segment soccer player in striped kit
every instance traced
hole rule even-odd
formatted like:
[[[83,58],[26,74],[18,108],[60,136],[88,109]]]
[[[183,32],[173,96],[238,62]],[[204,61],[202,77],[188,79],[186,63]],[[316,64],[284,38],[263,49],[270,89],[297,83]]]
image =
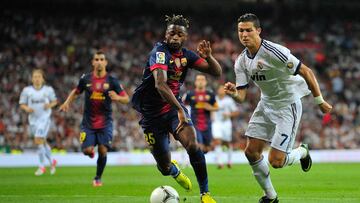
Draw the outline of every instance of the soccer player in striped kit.
[[[82,147],[83,153],[91,158],[95,156],[94,146],[98,145],[98,151],[99,155],[97,161],[97,166],[96,175],[93,180],[93,186],[96,187],[102,186],[101,178],[107,161],[107,150],[111,147],[113,130],[112,117],[112,102],[117,102],[123,104],[127,104],[129,101],[129,97],[116,78],[107,73],[106,67],[108,63],[104,52],[98,51],[93,55],[92,62],[93,71],[91,73],[85,74],[80,78],[78,85],[75,89],[73,89],[64,103],[60,106],[60,110],[66,112],[68,111],[73,100],[75,100],[80,93],[85,92],[84,113],[81,125],[80,140]]]
[[[326,102],[323,98],[317,81],[312,70],[300,62],[296,57],[291,54],[289,49],[278,44],[260,38],[261,29],[259,20],[255,14],[244,14],[238,20],[238,36],[241,43],[246,47],[236,60],[235,65],[236,85],[229,82],[225,84],[225,92],[232,97],[238,103],[245,101],[246,91],[250,79],[261,89],[261,98],[250,120],[245,134],[248,138],[245,154],[252,168],[255,177],[265,194],[258,202],[279,202],[277,195],[270,179],[270,174],[269,167],[266,160],[264,160],[262,153],[266,145],[270,142],[270,148],[268,160],[273,168],[283,168],[300,160],[302,169],[305,173],[310,170],[312,163],[307,144],[302,144],[297,148],[293,149],[297,130],[302,113],[302,107],[301,98],[311,93],[313,95],[315,102],[323,113],[331,112],[332,106]]]

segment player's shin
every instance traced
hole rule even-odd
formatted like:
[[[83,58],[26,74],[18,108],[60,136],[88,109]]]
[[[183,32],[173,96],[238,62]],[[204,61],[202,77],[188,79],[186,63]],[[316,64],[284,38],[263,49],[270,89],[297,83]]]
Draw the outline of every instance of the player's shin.
[[[270,177],[270,172],[269,167],[263,156],[262,156],[260,160],[256,161],[257,162],[250,163],[251,167],[252,167],[253,173],[258,183],[261,187],[268,198],[273,199],[277,197],[277,194],[272,184]]]
[[[51,166],[52,162],[51,155],[51,150],[50,146],[46,143],[44,143],[45,153],[45,155],[48,160]]]
[[[107,160],[107,156],[105,155],[99,154],[97,162],[97,166],[96,175],[95,179],[101,179],[101,177],[103,173],[104,169],[106,165]]]
[[[209,191],[208,188],[208,180],[207,173],[206,162],[205,157],[202,151],[198,148],[196,150],[192,151],[188,151],[189,156],[191,165],[192,165],[194,171],[200,188],[200,193],[205,193]]]

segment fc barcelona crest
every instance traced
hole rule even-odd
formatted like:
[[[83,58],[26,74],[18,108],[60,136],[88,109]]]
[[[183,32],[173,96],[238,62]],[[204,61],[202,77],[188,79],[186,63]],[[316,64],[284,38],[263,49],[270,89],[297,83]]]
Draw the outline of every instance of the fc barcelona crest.
[[[109,83],[104,83],[103,86],[104,91],[105,90],[109,89]]]
[[[185,58],[181,58],[181,64],[184,68],[187,64],[187,59]]]

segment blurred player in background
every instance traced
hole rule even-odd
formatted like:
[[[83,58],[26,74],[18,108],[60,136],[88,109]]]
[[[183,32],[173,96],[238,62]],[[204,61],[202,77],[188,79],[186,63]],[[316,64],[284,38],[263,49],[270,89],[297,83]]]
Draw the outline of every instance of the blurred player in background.
[[[223,146],[226,147],[227,155],[227,167],[231,169],[232,161],[231,162],[233,148],[232,147],[232,123],[231,119],[239,115],[239,113],[237,110],[236,105],[233,99],[225,94],[224,87],[223,85],[220,85],[217,90],[216,100],[218,105],[218,111],[214,112],[212,127],[213,133],[213,142],[212,144],[215,150],[215,160],[218,165],[219,169],[223,168],[223,160],[222,156],[223,152]]]
[[[158,42],[150,53],[148,62],[145,67],[142,82],[136,89],[132,99],[133,107],[142,114],[142,118],[140,122],[144,132],[145,138],[150,146],[151,151],[157,163],[157,167],[162,174],[166,176],[171,175],[181,186],[187,190],[192,190],[192,185],[189,178],[181,172],[175,161],[171,161],[171,156],[169,148],[169,132],[173,135],[175,139],[179,141],[187,151],[200,188],[201,198],[201,203],[216,202],[210,195],[208,187],[208,181],[205,157],[196,141],[195,129],[186,109],[183,104],[179,95],[180,88],[184,81],[188,70],[191,68],[216,76],[220,76],[222,71],[220,66],[216,59],[211,54],[212,51],[209,42],[204,40],[198,46],[198,54],[182,47],[188,36],[187,30],[189,26],[188,20],[181,15],[174,15],[170,17],[166,16],[167,27],[164,42]]]
[[[247,146],[245,150],[245,154],[252,168],[255,178],[264,191],[265,195],[258,202],[278,202],[277,194],[271,182],[269,167],[266,161],[263,157],[262,153],[267,143],[271,143],[268,160],[273,168],[282,168],[292,164],[300,160],[301,164],[302,170],[306,172],[310,170],[312,163],[307,144],[302,144],[297,148],[293,150],[297,129],[299,126],[302,110],[301,98],[306,95],[310,94],[309,88],[314,97],[315,102],[323,113],[327,113],[331,111],[332,107],[323,98],[317,81],[312,70],[303,64],[294,56],[290,52],[290,50],[280,45],[260,38],[261,29],[259,20],[255,14],[244,14],[238,20],[238,34],[241,44],[245,46],[244,51],[240,54],[235,63],[236,85],[229,82],[225,84],[225,92],[239,103],[245,101],[246,91],[250,79],[261,89],[261,98],[250,120],[245,134],[247,137]]]
[[[85,91],[84,113],[81,126],[80,139],[83,153],[91,158],[95,156],[94,146],[98,145],[98,151],[99,155],[97,161],[97,166],[96,175],[93,181],[93,186],[95,187],[102,186],[101,178],[107,161],[107,151],[111,146],[113,134],[112,111],[112,107],[111,105],[113,101],[125,104],[129,102],[129,98],[117,79],[107,73],[106,67],[108,63],[104,52],[99,51],[94,54],[91,62],[93,69],[92,73],[85,74],[81,77],[77,87],[73,89],[64,103],[60,106],[60,110],[67,112],[70,108],[72,101],[76,99],[78,95]]]
[[[211,150],[212,137],[211,118],[211,112],[218,110],[218,105],[217,105],[214,93],[211,91],[206,89],[207,85],[207,80],[205,74],[197,74],[195,80],[195,89],[187,92],[184,96],[183,100],[185,104],[190,105],[190,109],[191,119],[194,125],[196,132],[197,140],[200,146],[204,153],[206,153]]]
[[[51,165],[50,172],[51,175],[55,174],[57,161],[51,158],[51,149],[47,142],[46,138],[51,124],[51,116],[52,108],[57,105],[57,100],[53,87],[45,85],[45,81],[44,74],[43,70],[39,69],[35,69],[32,73],[32,85],[24,88],[21,93],[19,103],[22,110],[29,114],[28,117],[30,128],[31,135],[35,136],[34,142],[38,147],[39,163],[39,167],[36,171],[34,175],[39,176],[45,173],[46,169],[44,163],[45,156]]]

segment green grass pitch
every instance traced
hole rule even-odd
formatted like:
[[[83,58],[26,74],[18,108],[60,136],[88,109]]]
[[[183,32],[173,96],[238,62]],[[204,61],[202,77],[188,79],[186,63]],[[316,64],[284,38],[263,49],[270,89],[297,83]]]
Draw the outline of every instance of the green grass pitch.
[[[155,187],[162,185],[171,185],[179,192],[181,199],[186,198],[186,203],[199,203],[198,187],[192,169],[188,167],[184,171],[192,180],[194,187],[193,191],[189,193],[185,192],[172,178],[161,176],[155,166],[108,166],[105,170],[103,177],[103,187],[93,188],[91,183],[95,173],[95,167],[58,167],[57,174],[52,177],[48,172],[40,177],[34,177],[35,168],[0,168],[0,202],[87,202],[142,203],[148,203],[150,194]],[[307,173],[301,172],[300,165],[296,165],[279,170],[271,169],[271,177],[281,202],[339,202],[343,203],[350,202],[360,202],[360,164],[339,164],[314,164],[312,169]],[[254,178],[248,165],[236,165],[231,169],[218,170],[213,164],[208,166],[210,189],[218,203],[236,203],[257,202],[262,193]]]

